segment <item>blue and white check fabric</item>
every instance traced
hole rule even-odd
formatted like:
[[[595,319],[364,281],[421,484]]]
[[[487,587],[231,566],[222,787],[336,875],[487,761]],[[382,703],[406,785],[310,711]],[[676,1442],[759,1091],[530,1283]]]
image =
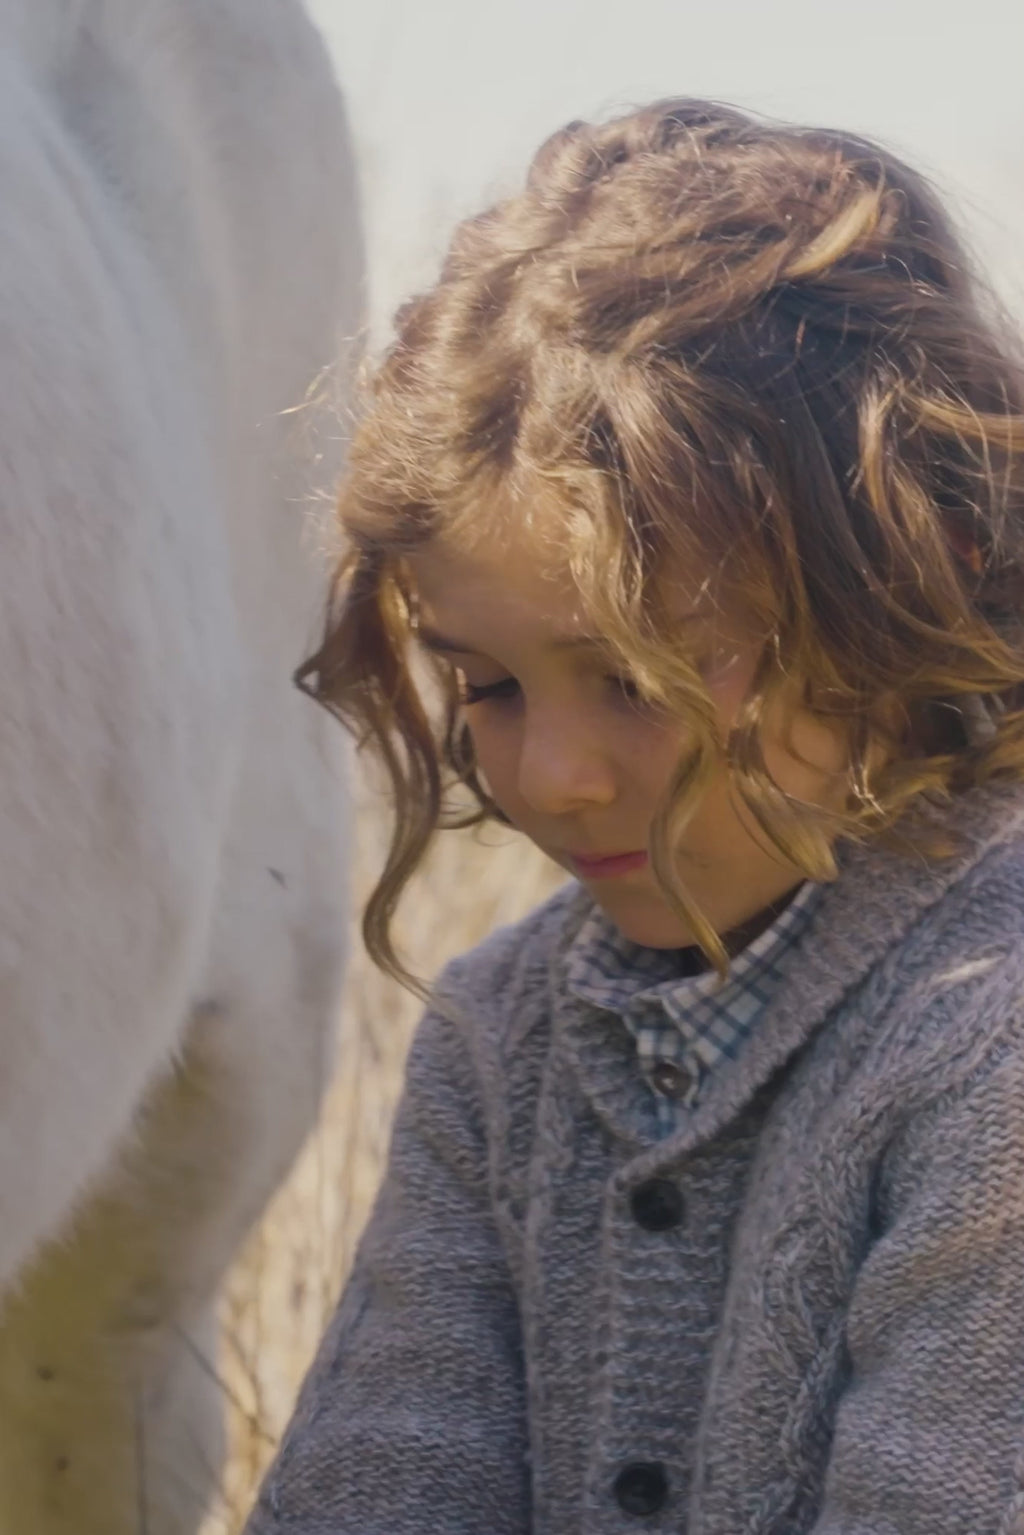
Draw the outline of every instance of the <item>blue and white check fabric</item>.
[[[735,1059],[756,1026],[778,982],[780,959],[799,942],[824,887],[808,880],[766,930],[732,958],[724,985],[714,970],[696,968],[699,952],[692,949],[663,950],[644,947],[625,938],[598,908],[587,917],[567,955],[567,982],[570,992],[591,1005],[617,1013],[635,1038],[639,1068],[656,1096],[658,1125],[664,1135],[676,1128],[686,1110],[696,1102],[706,1078],[726,1059]]]

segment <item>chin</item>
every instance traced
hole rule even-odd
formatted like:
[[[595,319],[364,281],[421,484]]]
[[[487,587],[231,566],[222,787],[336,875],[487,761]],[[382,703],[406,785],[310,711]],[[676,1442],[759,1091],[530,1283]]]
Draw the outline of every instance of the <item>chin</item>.
[[[665,906],[653,909],[654,902],[644,911],[638,903],[599,899],[595,894],[594,899],[609,919],[628,940],[640,946],[658,949],[673,949],[691,946],[695,941],[691,928]]]

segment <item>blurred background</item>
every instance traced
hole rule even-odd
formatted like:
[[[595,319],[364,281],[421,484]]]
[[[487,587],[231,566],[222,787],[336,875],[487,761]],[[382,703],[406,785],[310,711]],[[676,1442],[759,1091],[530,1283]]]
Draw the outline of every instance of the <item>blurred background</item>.
[[[959,215],[970,243],[1008,307],[1024,317],[1024,8],[1018,1],[862,0],[854,7],[827,0],[630,0],[521,0],[500,7],[482,0],[309,0],[328,41],[348,103],[359,156],[369,263],[371,348],[386,342],[390,315],[403,297],[432,278],[454,221],[515,186],[542,137],[573,117],[602,115],[665,95],[704,94],[784,118],[853,130],[881,139],[929,175]],[[220,1367],[231,1414],[233,1453],[223,1494],[205,1535],[236,1535],[343,1279],[378,1182],[405,1053],[420,1005],[367,965],[356,936],[340,1027],[339,1076],[307,1153],[252,1240],[226,1297],[229,1346]],[[426,977],[501,921],[512,921],[553,887],[558,875],[507,832],[445,835],[406,899],[400,932],[413,968]],[[368,772],[359,768],[358,909],[380,865],[387,836],[386,807]]]
[[[673,94],[710,96],[780,117],[879,136],[927,173],[953,198],[1004,290],[1019,299],[1024,292],[1024,10],[1017,0],[860,0],[855,6],[832,0],[520,0],[501,6],[489,0],[310,0],[310,8],[331,46],[346,93],[361,157],[375,331],[378,337],[399,298],[429,278],[453,221],[515,184],[532,152],[547,134],[574,116],[590,117]]]

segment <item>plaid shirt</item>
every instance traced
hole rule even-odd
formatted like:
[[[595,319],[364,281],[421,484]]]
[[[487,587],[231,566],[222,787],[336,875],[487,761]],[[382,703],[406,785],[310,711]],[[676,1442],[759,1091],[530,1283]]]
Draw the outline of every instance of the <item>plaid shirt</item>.
[[[769,927],[731,960],[728,977],[723,986],[714,970],[696,967],[704,961],[697,949],[658,950],[629,942],[597,908],[586,920],[568,952],[568,990],[586,1002],[619,1015],[635,1039],[639,1066],[656,1097],[659,1128],[666,1135],[680,1124],[682,1113],[697,1100],[705,1077],[725,1059],[735,1059],[760,1018],[777,981],[779,959],[799,941],[823,887],[808,880]]]

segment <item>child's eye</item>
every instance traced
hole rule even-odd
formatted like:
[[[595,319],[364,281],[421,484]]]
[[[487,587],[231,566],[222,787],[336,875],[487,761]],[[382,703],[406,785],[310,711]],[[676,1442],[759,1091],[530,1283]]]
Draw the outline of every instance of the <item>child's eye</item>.
[[[488,685],[473,685],[460,673],[459,680],[460,701],[465,705],[471,705],[490,699],[511,699],[518,691],[518,681],[511,676]]]

